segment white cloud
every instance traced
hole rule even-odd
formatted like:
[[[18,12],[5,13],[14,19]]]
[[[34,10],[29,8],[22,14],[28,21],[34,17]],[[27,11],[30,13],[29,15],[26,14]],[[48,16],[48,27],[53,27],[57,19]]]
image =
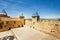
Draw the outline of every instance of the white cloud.
[[[12,2],[13,1],[15,0],[8,0]]]
[[[22,1],[17,1],[17,3],[25,3]]]
[[[24,3],[24,1],[20,0],[8,0],[11,2],[20,3]]]
[[[29,8],[33,9],[35,11],[39,11],[40,7],[35,5],[34,5]]]
[[[0,3],[0,5],[4,7],[4,8],[8,7],[10,3],[3,0],[1,0]]]

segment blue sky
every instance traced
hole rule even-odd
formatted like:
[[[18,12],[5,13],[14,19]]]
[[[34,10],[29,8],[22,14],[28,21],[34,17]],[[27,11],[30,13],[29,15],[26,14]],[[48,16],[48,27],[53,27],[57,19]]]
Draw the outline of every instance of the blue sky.
[[[32,14],[33,16],[33,13],[37,12],[35,11],[38,10],[38,12],[41,18],[60,18],[60,0],[0,0],[0,12],[1,12],[3,8],[4,8],[9,16],[14,17],[18,17],[23,13],[26,18],[31,18]]]

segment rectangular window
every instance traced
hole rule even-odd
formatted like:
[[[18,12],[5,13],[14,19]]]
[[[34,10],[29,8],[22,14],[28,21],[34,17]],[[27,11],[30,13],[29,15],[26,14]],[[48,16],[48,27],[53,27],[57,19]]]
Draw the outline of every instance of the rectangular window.
[[[16,21],[14,21],[14,24],[16,24]]]
[[[8,22],[10,21],[6,21],[6,24],[10,23]]]
[[[0,23],[0,29],[4,28],[3,27],[2,23]]]
[[[4,22],[1,23],[4,24]]]

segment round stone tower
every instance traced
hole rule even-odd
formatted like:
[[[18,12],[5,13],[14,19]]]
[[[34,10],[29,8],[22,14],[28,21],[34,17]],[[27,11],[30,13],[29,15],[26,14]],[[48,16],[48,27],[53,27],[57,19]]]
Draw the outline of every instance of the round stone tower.
[[[40,20],[37,10],[36,13],[34,13],[32,17],[32,21],[35,22],[39,21],[39,18]]]
[[[23,12],[22,15],[19,17],[23,27],[24,24],[25,26],[25,17],[23,16]]]

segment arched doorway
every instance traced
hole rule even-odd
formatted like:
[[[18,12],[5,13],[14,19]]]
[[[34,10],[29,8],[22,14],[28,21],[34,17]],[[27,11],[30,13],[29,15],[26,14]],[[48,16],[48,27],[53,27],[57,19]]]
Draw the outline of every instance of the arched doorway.
[[[11,28],[10,26],[8,30],[11,30]]]

